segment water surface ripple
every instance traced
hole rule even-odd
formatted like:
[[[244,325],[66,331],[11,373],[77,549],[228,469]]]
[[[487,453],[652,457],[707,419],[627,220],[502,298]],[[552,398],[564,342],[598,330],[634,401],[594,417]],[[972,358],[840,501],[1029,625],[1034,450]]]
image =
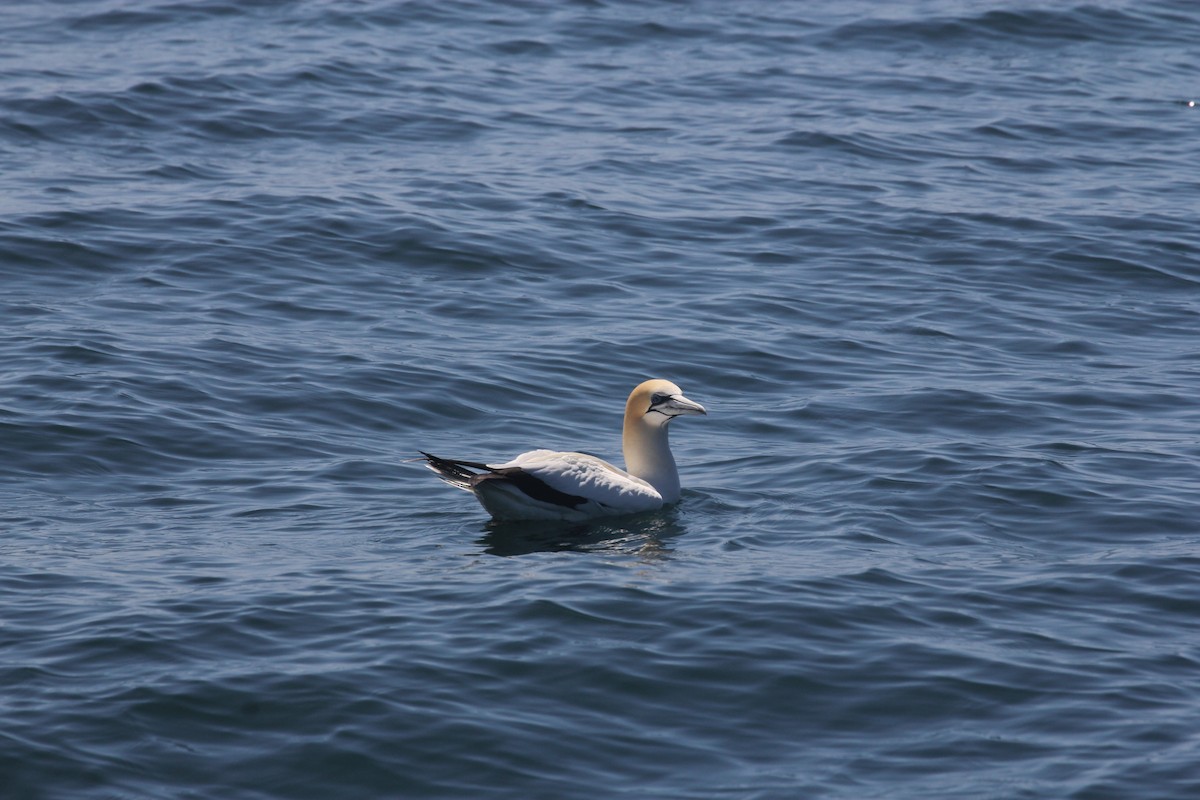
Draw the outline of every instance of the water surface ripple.
[[[5,798],[672,798],[1025,798],[1111,800],[1200,797],[1200,349],[1199,108],[1193,107],[1200,12],[1191,2],[601,2],[102,0],[4,4],[0,17],[0,419],[0,784]],[[684,502],[665,513],[577,525],[488,524],[478,506],[409,460],[418,450],[495,461],[536,445],[618,456],[621,403],[635,382],[670,377],[711,414],[674,425]]]

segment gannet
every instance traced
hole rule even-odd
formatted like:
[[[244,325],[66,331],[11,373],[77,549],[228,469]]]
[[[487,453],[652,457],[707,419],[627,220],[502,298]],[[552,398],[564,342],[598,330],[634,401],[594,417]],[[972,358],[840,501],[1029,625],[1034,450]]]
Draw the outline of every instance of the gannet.
[[[680,491],[679,475],[668,443],[668,425],[675,416],[706,414],[704,407],[684,397],[678,386],[666,380],[647,380],[636,387],[629,396],[625,409],[622,443],[627,472],[595,456],[582,453],[545,450],[528,451],[507,462],[497,465],[441,458],[421,451],[429,468],[450,485],[472,492],[488,513],[498,520],[576,520],[656,510],[679,501]]]

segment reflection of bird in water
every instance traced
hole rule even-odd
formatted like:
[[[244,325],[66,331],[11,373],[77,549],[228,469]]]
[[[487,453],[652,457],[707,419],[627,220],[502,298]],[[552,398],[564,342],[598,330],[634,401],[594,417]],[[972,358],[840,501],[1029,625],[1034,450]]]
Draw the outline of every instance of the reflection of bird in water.
[[[578,522],[550,521],[488,521],[482,528],[485,532],[478,542],[488,554],[500,556],[516,556],[542,552],[579,552],[616,554],[635,557],[642,562],[654,562],[669,558],[673,552],[672,540],[684,534],[686,529],[679,521],[674,508],[628,516],[617,519],[603,519]]]

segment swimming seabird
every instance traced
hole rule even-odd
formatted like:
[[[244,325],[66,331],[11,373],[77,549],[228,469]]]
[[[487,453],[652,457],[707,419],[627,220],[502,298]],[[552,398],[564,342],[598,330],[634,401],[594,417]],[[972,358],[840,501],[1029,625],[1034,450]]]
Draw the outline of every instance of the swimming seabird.
[[[679,474],[668,443],[668,425],[675,416],[707,413],[701,405],[684,397],[678,386],[666,380],[647,380],[636,387],[627,399],[623,429],[623,449],[627,472],[597,457],[583,453],[536,450],[526,452],[507,462],[497,465],[441,458],[422,451],[428,466],[449,484],[473,493],[488,513],[498,520],[564,519],[574,520],[655,510],[676,502],[680,496]]]

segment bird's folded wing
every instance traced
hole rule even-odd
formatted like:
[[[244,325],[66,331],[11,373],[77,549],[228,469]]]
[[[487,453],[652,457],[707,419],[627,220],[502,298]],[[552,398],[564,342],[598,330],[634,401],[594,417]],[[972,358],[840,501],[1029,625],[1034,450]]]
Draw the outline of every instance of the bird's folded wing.
[[[517,468],[560,492],[581,497],[616,511],[635,511],[656,509],[662,505],[662,497],[650,484],[625,472],[599,458],[581,453],[537,450],[521,454],[506,464],[494,465],[493,469]]]

